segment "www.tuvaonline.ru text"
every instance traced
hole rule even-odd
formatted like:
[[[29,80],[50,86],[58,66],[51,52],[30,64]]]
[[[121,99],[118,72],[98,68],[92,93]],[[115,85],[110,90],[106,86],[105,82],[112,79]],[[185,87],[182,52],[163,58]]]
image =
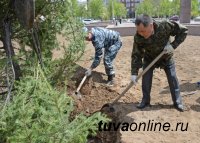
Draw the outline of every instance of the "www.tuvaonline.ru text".
[[[182,122],[178,122],[175,124],[173,124],[173,126],[168,122],[160,123],[162,122],[155,122],[154,120],[150,120],[147,122],[142,122],[138,123],[134,122],[130,123],[124,122],[119,122],[115,123],[111,122],[107,123],[103,123],[101,120],[98,124],[98,130],[101,131],[116,131],[120,129],[122,130],[120,131],[187,131],[189,126],[188,122],[184,123]]]

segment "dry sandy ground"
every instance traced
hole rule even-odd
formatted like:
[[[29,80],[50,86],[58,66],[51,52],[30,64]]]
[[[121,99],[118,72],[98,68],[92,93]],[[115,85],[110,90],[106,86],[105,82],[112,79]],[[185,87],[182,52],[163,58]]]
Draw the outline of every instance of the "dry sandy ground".
[[[151,95],[151,102],[152,106],[142,110],[138,110],[136,106],[141,100],[141,79],[136,86],[131,88],[121,100],[120,98],[120,104],[116,105],[116,110],[122,111],[120,116],[124,122],[131,123],[135,122],[138,125],[143,122],[147,124],[150,120],[154,128],[156,122],[162,125],[168,122],[170,125],[169,131],[164,131],[162,127],[160,131],[157,125],[156,131],[136,131],[121,131],[121,142],[128,143],[170,143],[174,142],[179,143],[200,143],[200,87],[197,86],[197,82],[200,81],[200,37],[194,36],[188,36],[184,43],[181,44],[175,52],[174,58],[175,56],[177,74],[180,84],[181,92],[186,110],[185,112],[180,112],[172,107],[172,102],[166,77],[164,71],[157,68],[154,73],[153,85]],[[115,63],[117,86],[110,88],[104,88],[104,82],[107,78],[104,71],[104,67],[101,61],[101,65],[97,67],[93,73],[93,79],[95,79],[90,87],[91,89],[87,96],[87,102],[90,102],[87,108],[82,108],[82,111],[87,110],[87,112],[94,111],[101,108],[105,103],[110,102],[130,83],[130,65],[133,37],[122,37],[123,42],[123,46],[117,56]],[[94,54],[94,50],[91,43],[87,43],[86,51],[81,61],[78,63],[81,67],[86,68],[90,66]],[[177,123],[182,123],[182,130],[186,130],[181,132],[181,125],[177,126],[179,130],[175,131]],[[81,104],[86,103],[84,98]],[[135,124],[133,124],[132,129],[135,129]]]

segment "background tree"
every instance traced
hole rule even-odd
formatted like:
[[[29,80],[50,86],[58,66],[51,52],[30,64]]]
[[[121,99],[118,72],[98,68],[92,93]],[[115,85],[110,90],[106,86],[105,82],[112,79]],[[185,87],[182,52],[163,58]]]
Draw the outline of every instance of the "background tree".
[[[114,13],[116,17],[120,18],[125,17],[126,17],[127,11],[126,10],[126,6],[125,8],[124,4],[116,2],[114,5],[114,9],[115,13]]]
[[[88,9],[90,13],[90,17],[95,18],[93,19],[98,19],[103,17],[104,13],[104,4],[102,0],[91,0],[89,1],[89,5]]]
[[[77,11],[77,17],[83,18],[88,16],[88,13],[86,5],[82,4],[80,4]]]
[[[160,6],[161,0],[151,0],[148,2],[152,3],[153,7],[153,9],[149,10],[153,12],[151,12],[152,14],[153,15],[156,17],[159,17],[161,14],[163,10],[162,10]]]
[[[115,11],[114,6],[114,4],[117,2],[114,0],[109,0],[108,3],[107,9],[108,9],[109,18],[111,19],[115,17],[114,13],[115,13],[114,9]]]
[[[143,13],[147,13],[152,16],[155,17],[163,17],[170,16],[174,14],[178,14],[179,12],[179,4],[180,6],[179,1],[181,0],[172,0],[174,1],[166,0],[144,0],[143,2],[136,7],[136,13],[139,14]]]
[[[175,15],[180,15],[180,0],[172,0],[171,8],[172,10],[172,14]]]
[[[108,5],[107,7],[110,19],[112,19],[112,15],[113,16],[116,18],[125,17],[127,13],[126,8],[127,7],[123,6],[125,5],[116,0],[109,0]]]
[[[108,9],[108,13],[111,20],[114,15],[114,18],[119,18],[126,17],[127,12],[126,9],[125,5],[116,0],[109,0],[107,8]]]
[[[102,19],[105,20],[106,20],[110,19],[109,14],[107,7],[103,7]]]
[[[174,3],[168,0],[162,0],[160,3],[160,12],[161,10],[160,15],[163,17],[168,17],[172,15],[173,15],[173,11],[174,13],[172,5],[174,5],[172,4]]]
[[[199,10],[200,6],[200,2],[197,0],[192,0],[191,9],[191,17],[193,18],[199,15],[200,15],[200,8]]]
[[[154,16],[153,13],[153,9],[154,7],[152,2],[150,1],[152,0],[144,0],[143,2],[136,7],[136,13],[139,14],[145,13],[150,15],[153,16]]]

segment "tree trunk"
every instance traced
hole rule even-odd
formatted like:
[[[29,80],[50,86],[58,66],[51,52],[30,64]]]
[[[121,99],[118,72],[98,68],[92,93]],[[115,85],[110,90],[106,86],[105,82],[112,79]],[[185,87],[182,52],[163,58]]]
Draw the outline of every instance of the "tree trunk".
[[[190,23],[191,13],[191,0],[181,0],[180,7],[180,23]]]

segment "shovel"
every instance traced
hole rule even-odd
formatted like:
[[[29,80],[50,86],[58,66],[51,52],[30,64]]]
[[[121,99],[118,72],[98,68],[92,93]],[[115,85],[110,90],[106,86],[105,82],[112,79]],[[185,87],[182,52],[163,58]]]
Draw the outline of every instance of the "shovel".
[[[81,95],[80,90],[87,77],[87,75],[85,75],[82,80],[77,89],[75,93],[77,97],[78,96],[80,99],[81,97]]]
[[[166,50],[163,50],[149,65],[137,76],[136,81],[136,82],[151,68],[166,52]],[[135,84],[131,81],[128,85],[118,97],[111,103],[110,104],[108,103],[104,105],[103,106],[102,108],[106,107],[110,107],[118,101],[121,97],[125,95],[125,93]]]

